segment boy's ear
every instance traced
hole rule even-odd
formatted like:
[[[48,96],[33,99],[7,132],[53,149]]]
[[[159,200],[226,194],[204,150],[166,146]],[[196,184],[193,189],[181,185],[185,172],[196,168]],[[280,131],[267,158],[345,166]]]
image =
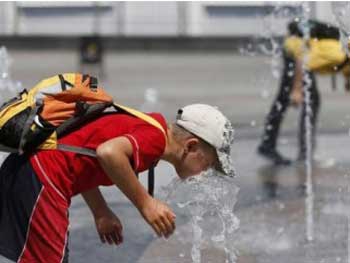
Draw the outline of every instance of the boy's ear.
[[[188,152],[194,152],[198,150],[199,144],[199,139],[197,138],[190,138],[186,140],[185,150]]]

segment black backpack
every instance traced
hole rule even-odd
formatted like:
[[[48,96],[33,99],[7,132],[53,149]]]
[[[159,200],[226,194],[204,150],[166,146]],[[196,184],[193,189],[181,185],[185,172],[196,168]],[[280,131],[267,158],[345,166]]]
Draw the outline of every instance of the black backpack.
[[[337,41],[340,37],[339,28],[336,27],[328,23],[320,22],[315,20],[309,19],[311,20],[308,20],[307,24],[310,28],[310,36],[311,38],[324,39],[337,39]],[[288,30],[291,36],[292,35],[300,37],[303,37],[303,32],[301,28],[302,27],[300,19],[296,19],[294,20],[288,24]]]

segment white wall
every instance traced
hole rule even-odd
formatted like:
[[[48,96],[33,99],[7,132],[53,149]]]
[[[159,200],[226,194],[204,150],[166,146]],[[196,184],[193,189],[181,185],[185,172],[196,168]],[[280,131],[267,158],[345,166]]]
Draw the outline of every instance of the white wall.
[[[189,2],[140,2],[97,2],[100,6],[98,19],[95,15],[94,6],[96,2],[0,2],[0,34],[39,35],[83,35],[95,33],[97,27],[99,34],[114,36],[118,35],[133,36],[176,36],[180,35],[195,36],[254,36],[264,34],[267,29],[282,35],[285,30],[285,25],[288,19],[264,17],[262,10],[270,8],[278,2],[255,2],[213,1],[201,2],[197,1]],[[317,2],[312,4],[316,18],[330,22],[334,22],[330,2]],[[295,3],[282,2],[282,5],[295,5]],[[270,29],[266,27],[264,21],[274,27]],[[272,23],[269,19],[274,19]]]
[[[138,36],[149,36],[158,35],[162,36],[167,35],[177,35],[178,31],[177,6],[177,2],[127,2],[125,10],[125,35]]]
[[[116,34],[118,31],[118,26],[117,22],[118,10],[116,2],[101,2],[97,3],[89,2],[17,2],[15,9],[17,13],[17,25],[16,30],[18,34],[23,35],[70,35],[91,34],[95,32],[96,28],[103,34]],[[98,13],[95,8],[98,3]]]
[[[13,2],[0,2],[0,34],[8,35],[9,34],[13,34],[15,25],[15,7],[14,9],[15,3]]]

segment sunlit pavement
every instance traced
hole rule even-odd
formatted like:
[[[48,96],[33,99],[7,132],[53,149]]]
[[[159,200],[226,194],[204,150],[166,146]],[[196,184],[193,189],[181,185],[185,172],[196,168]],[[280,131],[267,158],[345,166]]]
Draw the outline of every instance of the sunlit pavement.
[[[158,54],[146,53],[134,54],[112,53],[107,58],[107,78],[103,81],[107,89],[119,100],[129,105],[138,107],[144,104],[143,93],[148,88],[155,88],[159,89],[160,103],[156,106],[170,118],[179,106],[195,102],[203,102],[219,106],[229,117],[236,127],[236,140],[233,153],[233,158],[238,175],[236,181],[240,188],[235,213],[242,222],[233,245],[239,250],[238,262],[243,263],[257,262],[266,263],[284,262],[297,263],[348,263],[349,231],[349,207],[350,163],[348,130],[350,126],[349,99],[341,90],[331,94],[329,78],[319,78],[320,85],[323,96],[323,106],[321,114],[318,145],[313,175],[315,194],[314,224],[315,239],[313,243],[305,243],[304,186],[305,177],[302,163],[288,167],[275,167],[259,157],[255,152],[262,127],[264,116],[269,107],[278,81],[272,78],[267,57],[250,58],[224,53],[192,54],[182,53],[169,55],[164,53]],[[101,244],[96,233],[92,216],[80,196],[73,200],[70,212],[71,228],[69,243],[70,251],[70,261],[74,263],[116,262],[165,263],[175,263],[190,262],[190,244],[184,245],[171,238],[167,241],[155,238],[150,228],[142,219],[139,213],[115,187],[103,188],[104,194],[110,205],[123,223],[125,241],[119,248]],[[40,78],[61,72],[76,71],[76,58],[74,53],[61,51],[42,53],[24,52],[14,52],[13,78],[24,81],[25,85],[32,85]],[[280,143],[282,152],[289,157],[295,157],[297,151],[296,146],[297,110],[293,109],[287,117]],[[167,184],[175,175],[174,170],[167,164],[161,162],[156,171],[156,196],[162,186]],[[203,249],[202,262],[220,263],[225,261],[224,252],[214,248]],[[147,176],[141,174],[141,181],[146,182]],[[46,60],[45,66],[39,63]],[[263,98],[270,93],[270,97]]]

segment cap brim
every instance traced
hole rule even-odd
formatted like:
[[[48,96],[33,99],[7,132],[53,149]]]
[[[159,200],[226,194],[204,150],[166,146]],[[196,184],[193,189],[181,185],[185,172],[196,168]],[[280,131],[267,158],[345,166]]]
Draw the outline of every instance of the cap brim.
[[[236,174],[236,172],[234,168],[231,156],[225,152],[219,151],[221,150],[216,150],[219,162],[215,169],[221,173],[226,176],[234,177]]]

